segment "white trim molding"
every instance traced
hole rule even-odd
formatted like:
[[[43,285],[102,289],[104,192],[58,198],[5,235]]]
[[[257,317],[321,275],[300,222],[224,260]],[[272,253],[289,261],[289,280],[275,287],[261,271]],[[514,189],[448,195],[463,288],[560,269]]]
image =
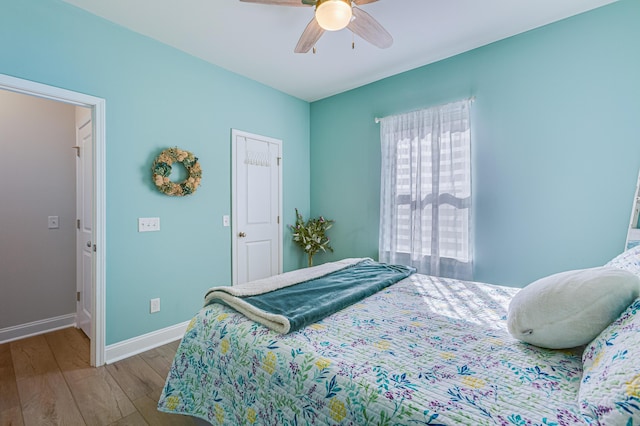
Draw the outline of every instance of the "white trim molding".
[[[174,341],[182,338],[190,321],[181,323],[123,341],[106,346],[105,351],[105,363],[110,364],[122,359],[127,358]]]
[[[76,313],[70,314],[44,319],[28,323],[0,329],[0,344],[8,343],[12,341],[29,337],[69,327],[75,326],[76,322]]]
[[[106,103],[104,99],[85,94],[14,77],[0,74],[0,89],[2,89],[79,106],[87,107],[92,109],[94,126],[93,167],[94,182],[93,195],[93,221],[95,252],[93,278],[93,287],[91,341],[90,349],[91,355],[90,362],[92,366],[99,366],[105,364],[106,295],[106,189]]]

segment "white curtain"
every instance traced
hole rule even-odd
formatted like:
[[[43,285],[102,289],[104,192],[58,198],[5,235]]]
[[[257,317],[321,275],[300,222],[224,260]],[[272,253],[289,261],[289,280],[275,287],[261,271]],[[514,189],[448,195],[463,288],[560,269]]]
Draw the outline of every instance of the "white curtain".
[[[381,182],[381,204],[379,256],[381,262],[405,264],[416,267],[420,273],[466,280],[472,279],[471,204],[470,99],[414,112],[388,117],[381,119],[382,167]]]

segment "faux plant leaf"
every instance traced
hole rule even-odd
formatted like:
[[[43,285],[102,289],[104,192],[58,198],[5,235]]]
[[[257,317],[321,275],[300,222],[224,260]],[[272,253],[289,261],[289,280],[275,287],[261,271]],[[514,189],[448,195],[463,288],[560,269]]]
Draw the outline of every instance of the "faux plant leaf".
[[[326,236],[326,231],[331,228],[334,222],[333,220],[328,220],[321,216],[318,218],[311,218],[305,222],[302,216],[296,208],[296,221],[295,225],[288,225],[292,232],[293,240],[310,258],[321,250],[324,252],[329,251],[333,252],[333,248],[329,244],[329,240]]]

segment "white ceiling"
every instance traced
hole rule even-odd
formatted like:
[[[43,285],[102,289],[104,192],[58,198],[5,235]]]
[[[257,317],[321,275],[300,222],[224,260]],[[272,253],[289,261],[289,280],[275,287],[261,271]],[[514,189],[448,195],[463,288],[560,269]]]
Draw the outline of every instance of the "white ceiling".
[[[317,44],[317,53],[295,54],[293,50],[302,32],[313,16],[313,7],[290,7],[244,3],[232,0],[64,0],[69,3],[122,26],[167,44],[226,69],[307,101],[314,101],[508,37],[616,1],[612,0],[383,0],[360,7],[381,23],[394,37],[393,47],[382,50],[370,45],[347,30],[325,33]],[[350,47],[355,38],[355,51]]]

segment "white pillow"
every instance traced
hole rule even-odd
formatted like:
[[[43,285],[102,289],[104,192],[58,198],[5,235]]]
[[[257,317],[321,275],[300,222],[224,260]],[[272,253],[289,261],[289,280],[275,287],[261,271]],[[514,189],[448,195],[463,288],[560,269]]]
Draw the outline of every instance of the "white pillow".
[[[542,278],[530,284],[518,292],[510,302],[507,321],[508,330],[515,338],[537,346],[553,349],[570,348],[587,344],[619,316],[621,312],[637,298],[640,292],[640,278],[630,272],[615,268],[601,267],[589,269],[568,271]]]

